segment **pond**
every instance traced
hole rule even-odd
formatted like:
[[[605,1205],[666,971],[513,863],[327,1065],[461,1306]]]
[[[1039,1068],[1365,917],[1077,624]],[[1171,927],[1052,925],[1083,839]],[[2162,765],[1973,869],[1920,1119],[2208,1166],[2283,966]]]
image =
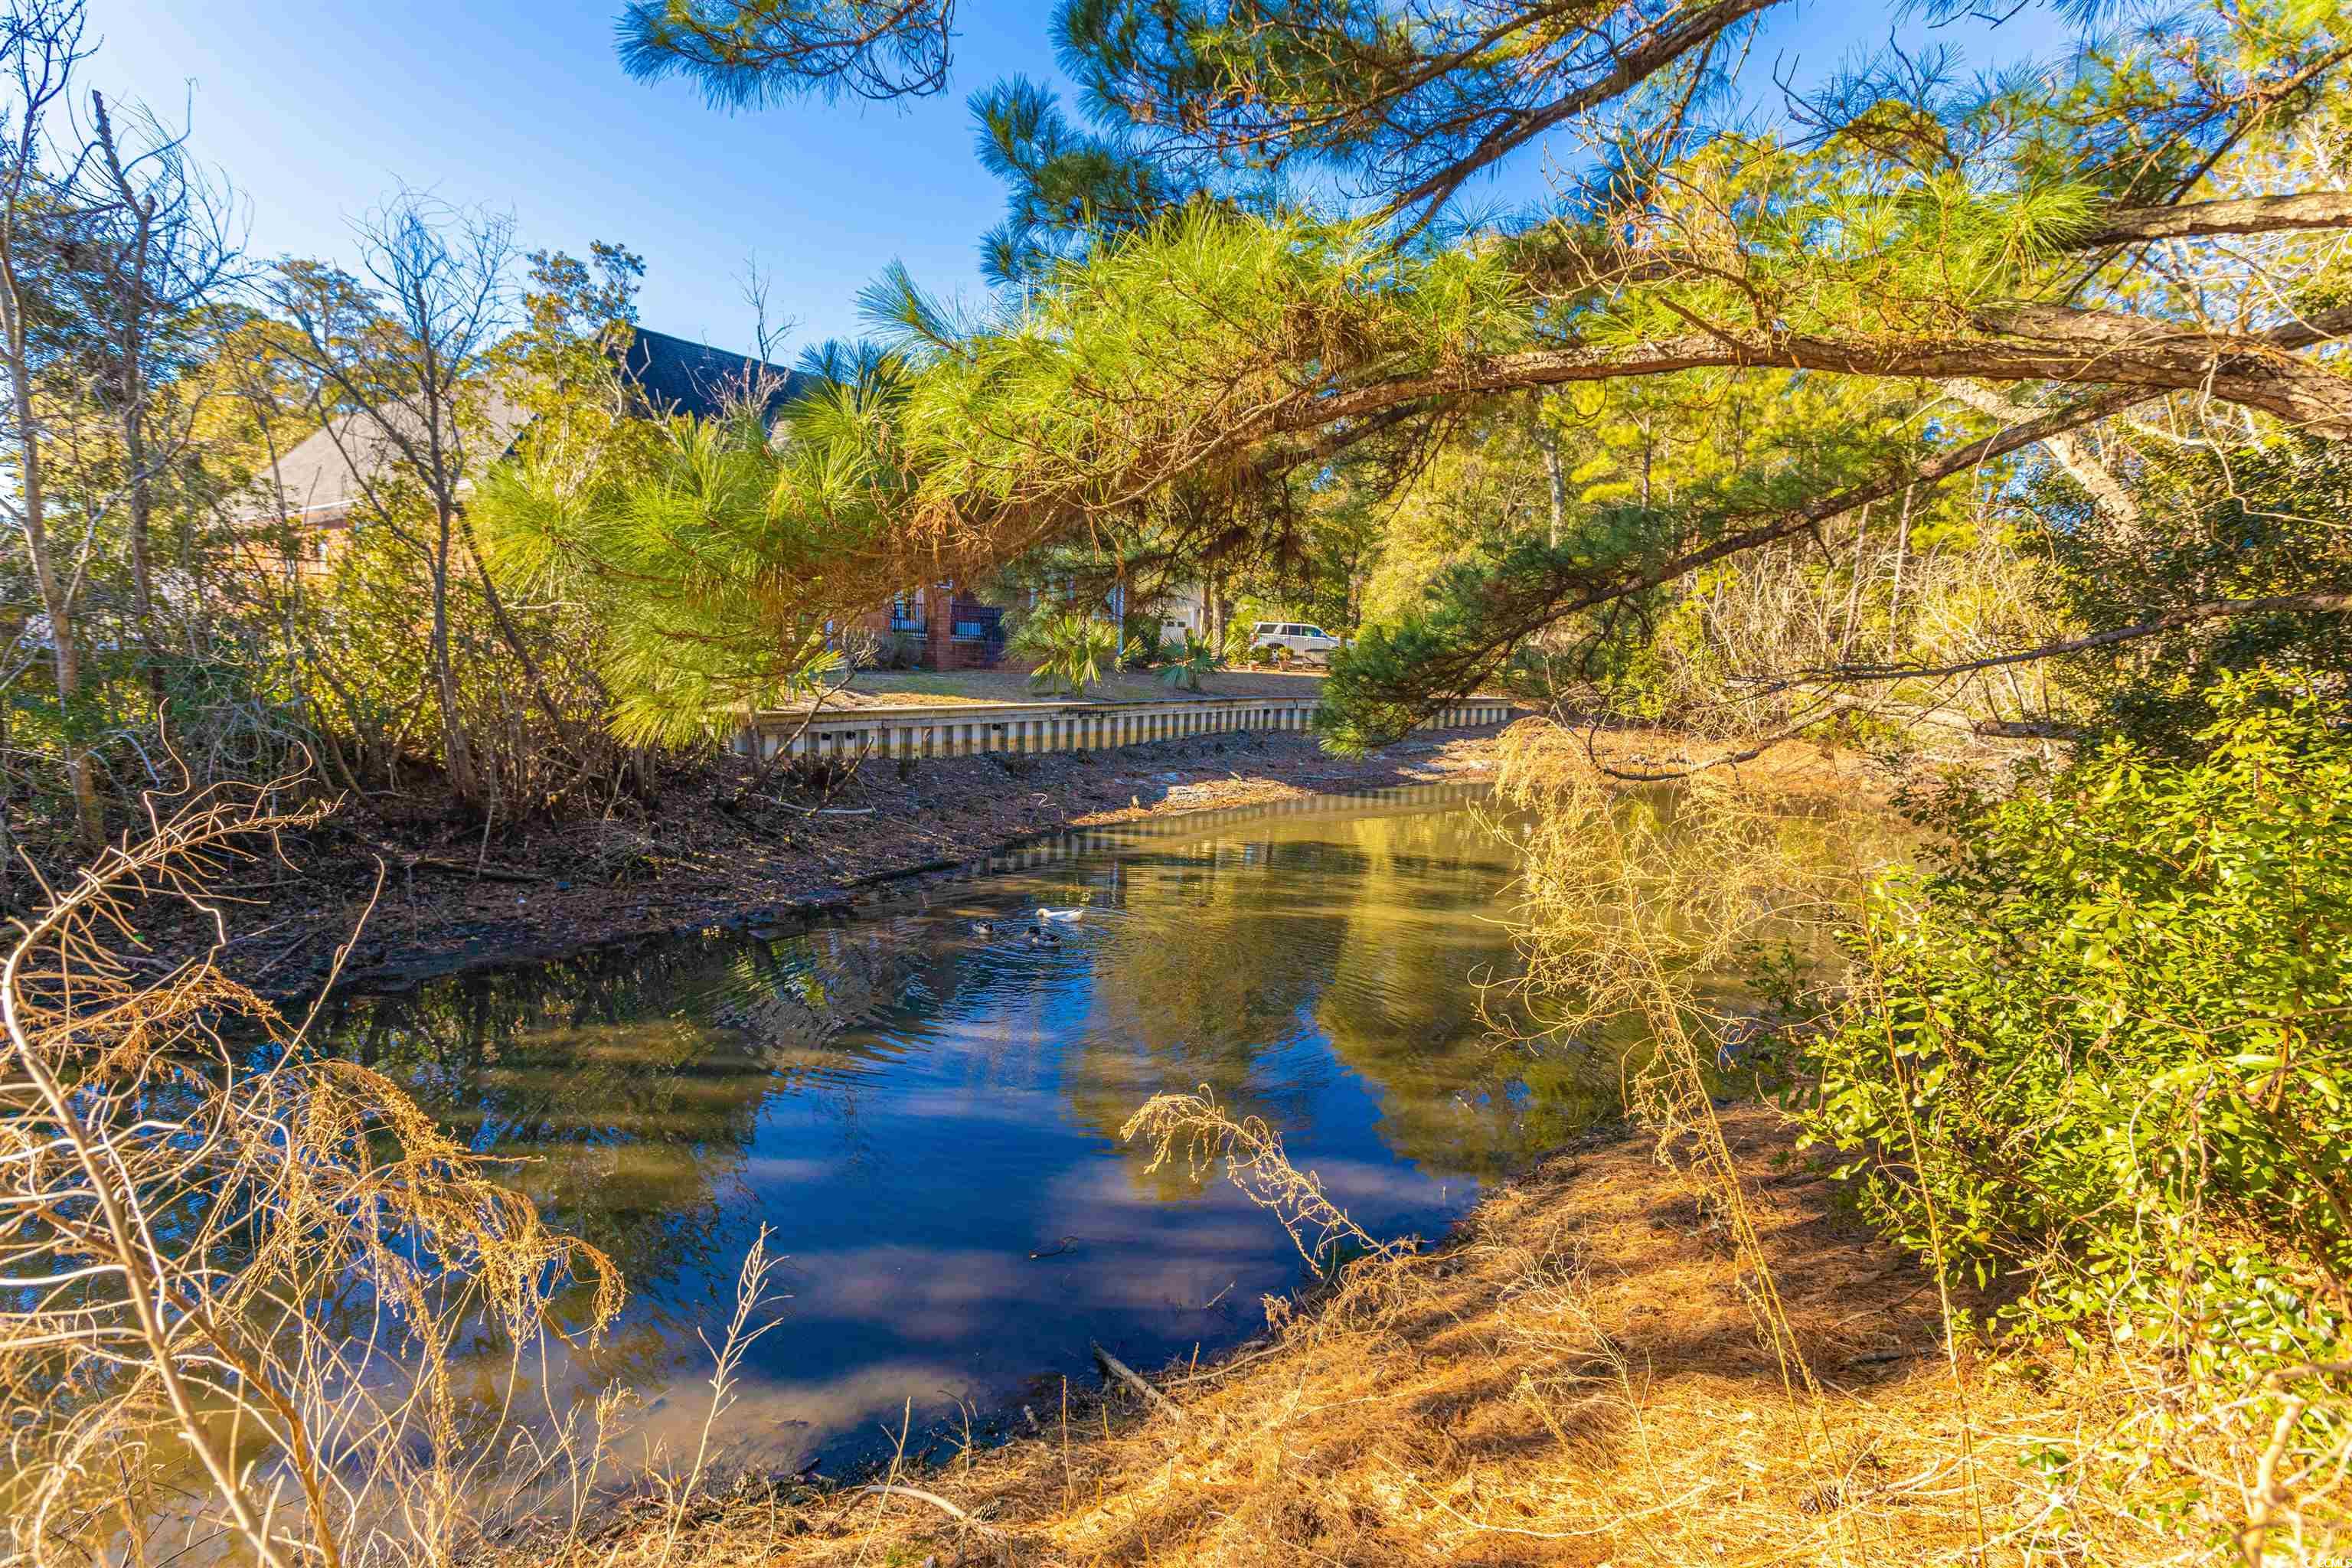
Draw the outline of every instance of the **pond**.
[[[608,1344],[566,1375],[631,1384],[646,1436],[689,1449],[708,1403],[709,1352],[730,1312],[739,1263],[763,1224],[785,1264],[781,1325],[753,1346],[724,1436],[736,1461],[774,1470],[844,1464],[886,1446],[910,1401],[921,1434],[957,1409],[1051,1416],[1063,1379],[1090,1379],[1089,1340],[1143,1368],[1234,1344],[1264,1325],[1264,1296],[1295,1290],[1306,1266],[1276,1220],[1229,1186],[1120,1142],[1119,1125],[1152,1092],[1207,1087],[1232,1113],[1264,1115],[1344,1209],[1376,1237],[1435,1236],[1475,1200],[1480,1185],[1617,1106],[1615,1074],[1494,1044],[1478,1011],[1478,987],[1513,964],[1503,900],[1511,853],[1479,819],[1480,791],[1434,786],[1071,836],[854,922],[787,935],[717,937],[443,980],[413,994],[344,1002],[325,1039],[333,1051],[393,1072],[480,1151],[521,1159],[511,1174],[557,1225],[605,1248],[625,1270],[631,1303]],[[1038,908],[1075,912],[1041,942],[1024,934]]]

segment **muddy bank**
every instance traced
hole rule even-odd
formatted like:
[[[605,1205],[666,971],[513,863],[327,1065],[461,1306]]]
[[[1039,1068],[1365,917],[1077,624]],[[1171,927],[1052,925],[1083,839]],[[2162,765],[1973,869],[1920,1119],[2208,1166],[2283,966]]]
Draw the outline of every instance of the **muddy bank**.
[[[728,755],[670,776],[652,805],[624,799],[610,817],[527,825],[484,838],[472,824],[391,816],[348,805],[310,833],[286,838],[282,861],[264,855],[231,868],[215,884],[231,939],[217,959],[231,976],[279,998],[310,994],[350,942],[338,984],[351,990],[398,990],[435,975],[702,931],[789,925],[836,917],[913,878],[954,870],[1030,838],[1073,829],[1318,795],[1493,777],[1502,725],[1412,739],[1359,760],[1326,754],[1311,736],[1286,732],[1208,734],[1102,752],[870,762],[828,796],[789,789]],[[1810,742],[1785,742],[1712,773],[1779,793],[1885,796],[1892,776],[1871,759]],[[1631,774],[1686,770],[1736,752],[1662,730],[1576,731],[1595,763]],[[142,911],[151,963],[198,956],[214,940],[210,922],[173,901]]]
[[[324,979],[341,943],[352,942],[339,982],[346,989],[399,989],[432,975],[710,929],[785,925],[836,916],[926,874],[952,870],[1026,839],[1055,832],[1307,795],[1491,777],[1496,728],[1412,740],[1359,761],[1326,755],[1309,736],[1289,733],[1204,735],[1108,752],[869,762],[829,796],[780,790],[772,777],[747,794],[748,764],[723,757],[669,782],[651,809],[626,804],[610,818],[531,826],[484,841],[457,825],[419,831],[347,807],[310,834],[286,841],[284,862],[261,858],[233,869],[220,883],[232,940],[218,960],[230,975],[275,995],[301,995]],[[161,960],[193,955],[209,938],[205,926],[181,911],[162,909],[144,935]]]

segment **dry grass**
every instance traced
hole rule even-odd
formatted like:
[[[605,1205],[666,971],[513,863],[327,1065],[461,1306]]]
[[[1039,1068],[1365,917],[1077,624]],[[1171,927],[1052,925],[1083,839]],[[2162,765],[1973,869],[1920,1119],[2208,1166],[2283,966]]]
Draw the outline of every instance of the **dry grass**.
[[[1227,1178],[1254,1203],[1276,1216],[1307,1264],[1319,1269],[1326,1266],[1328,1254],[1351,1244],[1364,1253],[1386,1257],[1396,1249],[1371,1237],[1328,1198],[1313,1171],[1301,1172],[1288,1161],[1280,1135],[1258,1116],[1234,1121],[1220,1109],[1206,1085],[1196,1094],[1162,1093],[1149,1100],[1121,1126],[1121,1140],[1131,1142],[1140,1136],[1149,1141],[1153,1154],[1145,1173],[1156,1171],[1182,1152],[1196,1184],[1221,1164]]]
[[[2074,1498],[2075,1515],[2050,1518],[2051,1492],[2021,1460],[2048,1440],[2111,1416],[2096,1367],[1963,1361],[1981,1463],[1977,1500],[1960,1471],[1958,1397],[1942,1360],[1936,1290],[1920,1269],[1835,1209],[1828,1183],[1804,1170],[1774,1171],[1790,1142],[1775,1111],[1752,1106],[1723,1117],[1728,1148],[1757,1182],[1750,1201],[1795,1348],[1816,1371],[1822,1394],[1792,1396],[1747,1301],[1752,1275],[1723,1225],[1643,1138],[1611,1138],[1560,1154],[1486,1201],[1441,1249],[1351,1265],[1335,1289],[1217,1370],[1160,1379],[1183,1415],[1150,1415],[1128,1394],[1073,1406],[1067,1424],[900,1480],[970,1515],[969,1523],[913,1495],[758,1491],[713,1506],[678,1539],[676,1560],[701,1564],[1009,1563],[1299,1564],[1881,1564],[1978,1562],[1975,1501],[1984,1505],[1990,1563],[2152,1563],[2172,1554],[2163,1542]],[[665,1536],[649,1520],[581,1548],[571,1561],[623,1568],[656,1560]]]

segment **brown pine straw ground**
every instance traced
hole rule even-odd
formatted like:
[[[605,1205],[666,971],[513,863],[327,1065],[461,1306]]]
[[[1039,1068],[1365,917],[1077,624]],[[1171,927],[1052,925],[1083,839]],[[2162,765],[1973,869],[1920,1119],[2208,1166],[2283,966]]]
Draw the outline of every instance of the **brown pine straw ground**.
[[[657,1510],[608,1525],[559,1554],[581,1564],[1699,1564],[2156,1562],[2177,1552],[2109,1518],[2057,1518],[2018,1459],[2023,1447],[2078,1433],[2104,1414],[2096,1378],[2062,1364],[2018,1370],[1964,1353],[1957,1373],[1945,1355],[1937,1289],[1920,1268],[1833,1206],[1830,1184],[1788,1158],[1792,1140],[1774,1110],[1748,1105],[1722,1114],[1790,1322],[1821,1390],[1817,1404],[1779,1366],[1747,1303],[1748,1282],[1726,1233],[1642,1135],[1597,1134],[1494,1194],[1441,1247],[1391,1261],[1367,1260],[1319,1304],[1270,1311],[1276,1328],[1218,1368],[1156,1374],[1182,1414],[1150,1413],[1128,1392],[1039,1411],[1040,1432],[891,1480],[916,1491],[750,1488],[698,1506],[668,1550]],[[1973,1461],[1960,1439],[1963,1394],[1972,1415]]]

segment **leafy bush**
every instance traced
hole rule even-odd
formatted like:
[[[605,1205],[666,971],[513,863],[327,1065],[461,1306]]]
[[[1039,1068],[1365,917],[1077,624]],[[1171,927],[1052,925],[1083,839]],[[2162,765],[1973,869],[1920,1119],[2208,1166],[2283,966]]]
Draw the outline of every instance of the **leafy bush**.
[[[1238,607],[1226,622],[1221,652],[1230,664],[1255,664],[1262,662],[1257,657],[1259,650],[1254,647],[1255,627],[1257,617],[1244,614]]]
[[[1024,623],[1018,640],[1020,649],[1039,660],[1030,678],[1034,688],[1048,691],[1061,689],[1075,696],[1103,680],[1106,669],[1117,662],[1121,649],[1119,628],[1106,620],[1077,611],[1034,615]]]
[[[2129,626],[2209,601],[2342,593],[2348,584],[2341,520],[2352,507],[2352,453],[2341,443],[2300,437],[2235,451],[2155,447],[2135,468],[2132,516],[2095,503],[2060,474],[2045,481],[2041,509],[2048,521],[2057,607],[2069,621],[2090,627]],[[2168,755],[2194,755],[2193,735],[2213,719],[2211,691],[2222,672],[2290,665],[2337,671],[2352,668],[2352,619],[2323,611],[2275,611],[2202,620],[2065,661],[2055,675],[2097,725]],[[2164,519],[2162,545],[2150,543],[2148,518]]]
[[[1145,669],[1159,664],[1171,654],[1172,647],[1163,635],[1163,622],[1158,615],[1129,615],[1124,618],[1121,628],[1124,640],[1123,663],[1130,669]]]
[[[1170,661],[1161,671],[1162,681],[1174,688],[1197,692],[1201,690],[1201,680],[1202,677],[1224,667],[1226,661],[1207,643],[1192,639],[1188,635],[1174,648]]]
[[[2008,1312],[2019,1324],[2126,1348],[2170,1387],[2180,1375],[2242,1386],[2343,1353],[2352,1239],[2352,742],[2343,708],[2278,675],[2225,675],[2208,693],[2218,717],[2197,737],[2202,760],[2173,765],[2120,740],[1998,803],[1960,797],[1937,814],[1958,847],[1943,870],[1881,886],[1853,940],[1862,989],[1815,1047],[1820,1098],[1807,1111],[1811,1136],[1853,1154],[1865,1208],[1905,1243],[1955,1270],[2025,1288]]]

